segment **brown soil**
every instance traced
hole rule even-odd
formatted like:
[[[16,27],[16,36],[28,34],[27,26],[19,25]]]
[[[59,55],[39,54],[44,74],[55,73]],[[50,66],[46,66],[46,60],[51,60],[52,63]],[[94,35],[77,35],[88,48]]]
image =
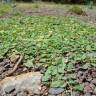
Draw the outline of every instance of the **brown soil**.
[[[46,8],[40,8],[26,9],[18,9],[17,7],[16,12],[22,13],[24,15],[29,15],[29,16],[33,15],[37,15],[38,17],[38,15],[43,16],[47,16],[45,15],[50,16],[66,16],[71,17],[69,16],[73,17],[76,16],[74,17],[78,19],[76,20],[81,20],[89,24],[95,25],[96,23],[96,10],[94,9],[90,9],[86,11],[87,16],[86,14],[86,16],[78,15],[77,15],[73,13],[71,13],[67,11],[62,8],[48,8],[44,7]],[[0,17],[1,19],[6,18],[8,18],[12,16],[12,14],[6,14]]]
[[[88,14],[84,16],[80,15],[77,15],[73,13],[67,11],[61,8],[38,8],[36,9],[25,9],[23,10],[22,8],[22,13],[26,14],[27,15],[38,15],[45,16],[43,15],[54,16],[70,16],[68,17],[73,16],[74,18],[74,16],[79,19],[87,23],[96,24],[96,10],[94,9],[95,10],[91,10],[91,9],[86,11],[86,14]]]
[[[87,96],[87,95],[84,94],[91,94],[89,95],[88,96],[96,96],[96,88],[95,90],[96,84],[96,68],[91,67],[83,68],[84,67],[79,64],[76,64],[74,72],[76,73],[76,79],[75,79],[77,83],[84,85],[84,92],[79,93],[77,92],[73,93],[75,94],[75,93],[77,94],[72,96]],[[37,67],[39,68],[27,68],[27,67],[23,65],[23,60],[22,56],[18,56],[20,57],[14,59],[14,61],[13,61],[9,58],[5,58],[0,60],[0,81],[7,77],[8,76],[16,76],[23,73],[33,72],[40,71],[42,74],[42,72],[44,73],[46,69],[41,68]],[[48,93],[48,89],[50,88],[48,88],[42,84],[42,86],[41,95],[36,95],[37,96],[49,96]],[[21,92],[24,96],[27,96],[26,94],[28,94],[28,96],[35,96],[35,95],[32,95],[30,91],[29,93],[30,90],[25,89],[23,93]],[[20,96],[17,94],[21,94],[19,93],[15,93],[15,91],[12,91],[12,93],[10,93],[10,95],[11,96]],[[68,90],[67,94],[71,90],[69,85],[65,88],[67,92]],[[66,92],[64,93],[62,93],[58,95],[55,96],[64,96],[64,94],[66,94]],[[8,94],[4,95],[5,96],[9,96]],[[0,93],[1,95],[0,96],[3,96],[3,95]],[[69,73],[64,74],[66,75]]]

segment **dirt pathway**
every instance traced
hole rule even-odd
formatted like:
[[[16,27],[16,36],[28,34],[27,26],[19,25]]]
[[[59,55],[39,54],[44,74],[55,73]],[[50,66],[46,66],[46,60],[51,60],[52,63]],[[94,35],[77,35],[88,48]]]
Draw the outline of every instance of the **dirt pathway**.
[[[27,9],[29,8],[25,9],[26,8],[18,9],[17,7],[16,11],[18,15],[19,12],[22,16],[22,13],[24,15],[33,16],[31,15],[47,16],[45,15],[50,16],[62,16],[73,17],[77,18],[78,21],[78,19],[85,22],[89,24],[96,25],[96,10],[94,9],[90,9],[86,11],[87,16],[77,15],[73,13],[67,11],[63,8],[50,8],[44,7],[46,8],[39,8]],[[14,16],[12,14],[15,14],[13,13],[11,14],[7,14],[4,15],[0,17],[1,19],[8,18]]]
[[[67,11],[62,8],[37,8],[35,9],[21,9],[20,11],[26,15],[38,15],[42,16],[46,15],[51,16],[65,16],[74,17],[74,16],[78,19],[90,24],[94,24],[92,25],[96,24],[96,10],[95,9],[91,10],[87,10],[87,12],[86,10],[87,16],[78,15],[71,13]]]

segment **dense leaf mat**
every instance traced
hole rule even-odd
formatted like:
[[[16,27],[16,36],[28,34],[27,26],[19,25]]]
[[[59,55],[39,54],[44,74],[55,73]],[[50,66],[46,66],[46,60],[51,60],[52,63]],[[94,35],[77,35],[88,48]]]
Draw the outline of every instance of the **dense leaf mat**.
[[[24,63],[27,67],[42,66],[46,68],[47,68],[47,70],[44,75],[42,79],[43,82],[47,82],[51,87],[64,87],[74,85],[72,88],[75,90],[79,91],[83,91],[83,84],[80,84],[80,82],[77,82],[77,77],[76,71],[78,74],[78,70],[81,71],[79,70],[86,72],[86,70],[90,70],[94,67],[95,69],[96,65],[96,28],[88,25],[82,22],[76,21],[76,19],[67,17],[61,17],[35,16],[24,16],[26,17],[14,18],[0,20],[0,58],[4,57],[5,56],[9,56],[14,53],[19,53],[23,55],[24,55],[25,59],[24,58]]]

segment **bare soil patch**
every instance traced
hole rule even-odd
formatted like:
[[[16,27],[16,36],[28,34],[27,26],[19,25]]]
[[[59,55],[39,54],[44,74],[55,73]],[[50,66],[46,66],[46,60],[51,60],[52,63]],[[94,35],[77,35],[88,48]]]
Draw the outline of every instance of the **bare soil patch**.
[[[87,15],[86,16],[78,15],[77,15],[73,13],[71,13],[67,11],[62,8],[37,8],[33,9],[20,9],[20,11],[26,15],[36,15],[45,16],[43,15],[52,16],[67,16],[71,17],[69,16],[73,17],[71,16],[75,17],[74,16],[78,19],[83,21],[87,23],[94,24],[96,24],[96,10],[94,9],[90,10],[92,9],[88,9],[86,12]]]
[[[71,17],[69,16],[74,17],[87,23],[94,25],[96,24],[96,10],[94,9],[88,9],[86,12],[87,15],[85,16],[75,14],[67,11],[63,8],[50,8],[44,7],[46,8],[36,8],[30,9],[26,8],[28,9],[23,8],[19,9],[17,7],[16,12],[19,12],[16,14],[20,13],[22,15],[27,15],[31,16],[33,15],[48,16],[67,16]],[[12,14],[6,14],[2,16],[0,16],[0,19],[9,18],[13,16]]]

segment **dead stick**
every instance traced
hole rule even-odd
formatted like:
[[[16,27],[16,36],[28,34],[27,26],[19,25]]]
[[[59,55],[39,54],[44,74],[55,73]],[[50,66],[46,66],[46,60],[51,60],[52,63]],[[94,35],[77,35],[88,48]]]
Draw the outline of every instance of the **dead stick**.
[[[11,76],[9,75],[13,74],[13,71],[14,73],[17,69],[23,58],[23,56],[20,56],[19,60],[18,60],[13,69],[9,72],[8,72],[7,76]]]

